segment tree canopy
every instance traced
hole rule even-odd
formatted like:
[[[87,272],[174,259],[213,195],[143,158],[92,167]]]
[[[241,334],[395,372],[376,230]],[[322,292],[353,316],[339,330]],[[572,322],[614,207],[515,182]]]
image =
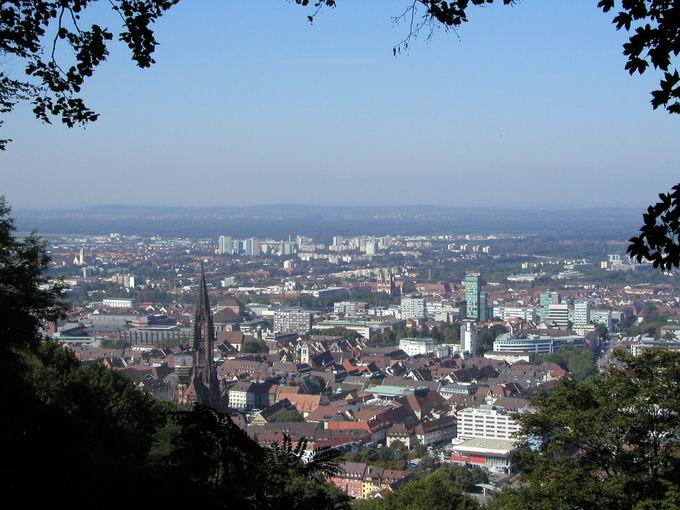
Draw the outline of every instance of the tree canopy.
[[[659,349],[650,351],[636,357],[622,351],[616,351],[617,364],[583,383],[568,378],[551,393],[540,395],[534,402],[538,412],[519,415],[526,448],[518,457],[523,473],[518,487],[501,494],[499,507],[506,510],[523,509],[534,510],[591,508],[610,509],[677,508],[680,503],[680,442],[680,392],[680,354]]]

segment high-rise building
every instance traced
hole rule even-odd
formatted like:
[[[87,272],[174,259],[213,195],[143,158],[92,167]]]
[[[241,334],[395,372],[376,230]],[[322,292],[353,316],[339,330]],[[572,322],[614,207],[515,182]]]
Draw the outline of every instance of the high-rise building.
[[[261,250],[260,243],[259,239],[250,238],[245,241],[245,255],[250,256],[261,256]]]
[[[220,235],[218,239],[218,254],[232,254],[233,250],[233,244],[231,236]]]
[[[487,304],[487,296],[485,292],[480,292],[479,297],[479,320],[482,322],[489,320],[489,316]]]
[[[464,281],[465,289],[466,287],[466,318],[478,320],[482,320],[480,315],[481,309],[480,305],[481,275],[478,273],[473,273],[467,275]],[[484,300],[484,308],[486,305],[485,298]]]
[[[370,255],[371,256],[375,255],[378,251],[378,242],[374,240],[371,240],[366,242],[365,247],[364,247],[366,255]]]
[[[539,313],[540,319],[544,321],[548,319],[550,305],[556,304],[560,304],[561,300],[560,294],[556,292],[544,291],[540,296],[540,304]]]
[[[461,340],[461,351],[466,352],[474,356],[477,354],[477,325],[474,319],[467,319],[462,322],[461,327],[460,342]]]
[[[575,327],[580,327],[588,325],[590,322],[590,307],[589,302],[585,301],[581,301],[574,304],[574,318],[573,323]]]

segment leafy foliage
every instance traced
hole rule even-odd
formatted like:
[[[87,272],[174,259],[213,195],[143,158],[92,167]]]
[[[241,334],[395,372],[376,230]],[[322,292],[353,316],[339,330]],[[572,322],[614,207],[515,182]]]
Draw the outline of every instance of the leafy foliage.
[[[0,113],[9,113],[20,101],[31,101],[35,117],[50,124],[52,117],[57,117],[69,127],[86,124],[97,119],[99,115],[88,108],[79,95],[87,79],[93,75],[94,71],[108,56],[108,46],[115,35],[105,27],[95,24],[88,27],[81,27],[81,16],[98,0],[8,0],[0,3],[0,57],[15,56],[25,61],[25,81],[14,79],[0,71]],[[110,8],[120,16],[122,27],[117,38],[128,46],[132,54],[132,60],[141,68],[148,68],[155,62],[152,57],[157,44],[151,25],[180,0],[109,0]],[[59,43],[67,45],[64,49],[72,59],[72,64],[68,67],[59,63],[57,56],[60,52]],[[0,150],[4,149],[10,140],[0,140]]]
[[[295,409],[290,409],[282,412],[275,418],[274,422],[280,423],[303,422],[305,421],[303,416]]]
[[[537,365],[545,361],[557,363],[561,367],[569,372],[572,377],[577,381],[584,381],[593,376],[597,373],[596,359],[592,351],[574,346],[566,346],[552,354],[537,356],[534,361]]]
[[[680,266],[680,184],[676,184],[670,193],[663,193],[659,195],[660,201],[656,204],[648,207],[647,213],[643,214],[644,225],[640,229],[640,234],[629,240],[628,253],[640,262],[644,259],[651,261],[655,268],[668,269]]]
[[[409,458],[409,452],[405,445],[399,441],[394,441],[389,447],[364,449],[354,452],[348,452],[344,454],[343,460],[349,462],[360,462],[388,469],[405,470],[407,466],[407,461]]]
[[[476,483],[488,481],[487,477],[479,470],[469,470],[460,466],[442,466],[431,474],[410,481],[399,487],[393,492],[388,492],[382,500],[374,500],[361,502],[357,507],[362,510],[465,510],[479,509],[479,505],[471,497],[463,495],[462,491],[472,487]]]
[[[241,350],[242,353],[267,353],[269,350],[265,341],[258,339],[246,339],[243,343]]]
[[[536,401],[538,413],[518,415],[524,433],[530,438],[543,438],[544,442],[536,450],[526,449],[517,457],[524,471],[520,487],[506,492],[501,498],[503,509],[538,509],[607,508],[628,509],[677,507],[678,501],[680,450],[680,397],[678,391],[680,380],[680,355],[663,350],[652,350],[638,357],[619,351],[615,354],[620,365],[610,367],[607,371],[583,383],[568,379],[561,383],[553,393],[540,395]]]

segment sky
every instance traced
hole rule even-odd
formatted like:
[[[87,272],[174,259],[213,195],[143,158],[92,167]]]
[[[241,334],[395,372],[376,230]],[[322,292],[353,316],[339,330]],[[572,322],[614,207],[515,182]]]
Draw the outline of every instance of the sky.
[[[232,206],[270,204],[367,205],[438,205],[460,207],[574,208],[579,207],[644,207],[678,181],[680,117],[651,109],[649,92],[657,85],[657,75],[629,77],[621,47],[626,38],[596,6],[596,0],[525,0],[516,6],[470,7],[470,21],[456,33],[437,32],[431,40],[415,39],[407,53],[394,57],[391,48],[406,36],[407,26],[392,21],[409,3],[405,0],[338,0],[337,8],[323,11],[311,26],[305,17],[309,12],[289,0],[181,0],[155,26],[159,44],[152,69],[140,70],[130,61],[128,48],[118,43],[84,89],[85,100],[102,116],[85,129],[40,124],[25,105],[7,117],[0,136],[15,139],[0,156],[0,190],[15,208],[60,208],[105,204],[177,206]],[[90,16],[113,30],[118,24],[110,12],[96,11]],[[18,61],[3,64],[16,75],[22,68]]]

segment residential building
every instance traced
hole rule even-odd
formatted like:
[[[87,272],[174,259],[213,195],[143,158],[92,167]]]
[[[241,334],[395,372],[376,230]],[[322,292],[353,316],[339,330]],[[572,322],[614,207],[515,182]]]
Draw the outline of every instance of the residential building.
[[[410,356],[415,356],[421,354],[423,355],[428,354],[434,351],[434,338],[401,338],[399,344],[399,348],[405,352]]]
[[[292,309],[288,310],[282,310],[274,312],[273,329],[274,333],[286,332],[307,333],[311,329],[312,321],[312,315],[310,312],[299,309]]]
[[[494,398],[487,398],[487,403],[474,407],[470,407],[460,410],[457,415],[458,421],[458,438],[464,439],[477,438],[504,439],[514,439],[520,430],[520,425],[505,408],[493,405]]]
[[[415,427],[415,433],[416,439],[419,444],[428,445],[445,441],[450,442],[450,440],[456,436],[456,422],[454,418],[450,416],[445,416],[431,421],[424,421]]]
[[[133,308],[133,299],[121,298],[104,298],[102,302],[103,306],[106,306],[112,308]]]
[[[221,235],[218,239],[218,254],[222,255],[227,254],[233,254],[233,242],[230,236]]]
[[[585,301],[579,301],[574,304],[573,327],[580,327],[587,326],[590,322],[591,319],[590,314],[590,306],[589,302]]]
[[[518,318],[527,322],[530,321],[535,321],[538,317],[534,308],[525,306],[507,306],[501,305],[493,308],[493,317],[503,320],[508,320],[514,318]]]
[[[425,299],[421,297],[406,297],[402,298],[400,308],[401,318],[405,320],[412,319],[424,319],[426,315]]]
[[[475,356],[477,352],[477,325],[475,321],[470,319],[467,319],[462,322],[461,327],[460,340],[461,338],[461,351],[466,352],[473,356]]]
[[[248,382],[238,382],[228,390],[229,406],[236,409],[243,409],[241,410],[252,409],[255,407],[255,394],[252,387],[254,383]]]
[[[612,311],[608,309],[590,309],[590,319],[591,323],[596,324],[601,324],[607,327],[607,331],[611,331],[612,327]]]

